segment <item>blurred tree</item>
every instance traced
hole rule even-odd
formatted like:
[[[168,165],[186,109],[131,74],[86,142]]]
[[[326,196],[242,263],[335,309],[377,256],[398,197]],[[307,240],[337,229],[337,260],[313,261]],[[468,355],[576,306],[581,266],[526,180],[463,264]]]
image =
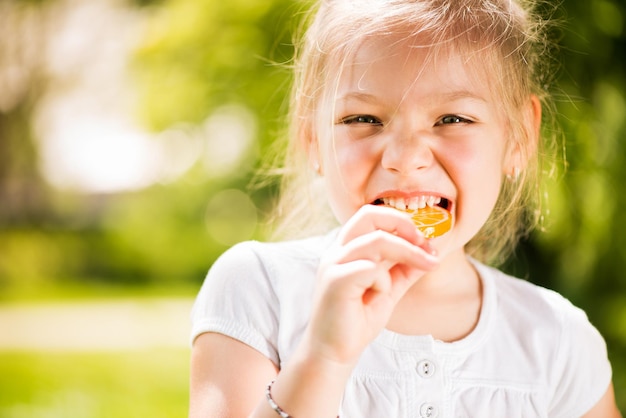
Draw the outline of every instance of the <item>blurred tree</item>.
[[[34,142],[30,121],[33,107],[41,93],[41,87],[45,80],[41,70],[43,59],[41,53],[46,43],[45,32],[35,29],[42,26],[43,20],[42,14],[37,5],[29,2],[17,2],[3,1],[0,5],[0,203],[0,229],[12,224],[30,223],[33,219],[46,217],[47,187],[38,171],[38,151]]]
[[[626,6],[623,1],[597,0],[582,2],[575,0],[564,0],[559,10],[563,21],[560,59],[562,67],[558,93],[558,119],[563,130],[567,151],[567,169],[559,181],[550,187],[548,204],[549,210],[545,232],[538,232],[520,247],[517,265],[513,268],[517,273],[526,271],[530,279],[557,290],[585,309],[591,320],[606,338],[615,373],[615,382],[618,401],[622,410],[626,410],[626,272],[626,210],[626,195],[623,181],[626,177],[626,34],[624,30]]]
[[[245,190],[260,151],[255,144],[267,144],[281,126],[281,117],[288,79],[282,65],[292,54],[290,29],[298,4],[288,1],[260,2],[253,1],[215,2],[99,0],[96,9],[107,13],[106,2],[135,10],[147,24],[144,42],[137,54],[135,68],[143,106],[138,107],[145,123],[158,133],[155,138],[174,159],[197,161],[181,171],[179,162],[158,182],[144,190],[114,194],[97,194],[53,189],[41,174],[40,133],[33,129],[33,116],[49,91],[61,92],[76,83],[64,73],[61,80],[46,59],[82,44],[76,33],[64,32],[63,48],[52,48],[55,37],[78,5],[66,0],[29,1],[1,0],[0,11],[0,167],[0,286],[15,286],[34,292],[56,282],[166,283],[172,285],[181,281],[200,281],[213,259],[229,245],[229,239],[248,238],[257,228],[254,204],[263,208],[268,190],[259,191],[253,203],[236,190]],[[77,72],[92,68],[82,64],[99,56],[54,57],[80,64]],[[220,209],[234,203],[227,200],[234,199],[243,211],[236,216]],[[93,29],[100,28],[107,19],[98,18]],[[239,141],[239,148],[225,147]],[[73,13],[74,21],[85,14]],[[96,51],[107,45],[93,45]]]
[[[294,17],[302,7],[302,3],[291,0],[275,0],[260,2],[249,0],[238,0],[227,2],[208,0],[193,2],[170,0],[154,10],[149,22],[143,46],[139,50],[136,57],[137,79],[142,95],[141,116],[156,131],[181,122],[200,123],[218,107],[230,103],[239,103],[252,109],[259,115],[261,142],[265,144],[272,140],[281,124],[285,110],[284,103],[289,81],[289,72],[284,64],[291,59],[293,52],[291,36],[294,28]]]

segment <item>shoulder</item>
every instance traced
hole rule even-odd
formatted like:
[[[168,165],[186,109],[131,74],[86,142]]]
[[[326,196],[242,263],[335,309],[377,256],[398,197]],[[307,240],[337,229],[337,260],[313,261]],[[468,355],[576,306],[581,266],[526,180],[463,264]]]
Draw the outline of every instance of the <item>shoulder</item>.
[[[591,345],[601,352],[605,350],[604,340],[593,325],[584,311],[556,291],[539,286],[530,282],[504,273],[496,269],[486,267],[490,272],[496,296],[498,314],[502,320],[519,328],[518,332],[523,333],[526,337],[533,335],[541,336],[546,342],[553,341],[556,347],[562,348],[562,343],[572,343],[582,348]]]
[[[275,258],[292,260],[298,262],[306,262],[312,260],[319,260],[320,254],[332,241],[337,231],[333,231],[326,235],[315,236],[303,239],[272,242],[248,241],[239,243],[230,248],[221,255],[217,262],[224,262],[224,260],[253,260],[255,259],[268,260]]]
[[[559,329],[571,322],[589,323],[585,312],[571,303],[568,299],[557,292],[537,285],[525,280],[507,274],[494,268],[482,265],[478,265],[479,272],[483,278],[487,277],[493,287],[496,298],[499,314],[511,318],[515,318],[516,321],[525,318],[532,323],[534,328],[542,326]]]
[[[506,347],[520,347],[522,356],[529,360],[530,368],[537,366],[535,372],[544,376],[549,395],[551,416],[560,417],[581,416],[597,402],[610,384],[612,371],[608,359],[605,341],[598,331],[589,320],[586,313],[557,292],[511,276],[492,268],[481,265],[477,266],[487,286],[492,286],[496,302],[496,328],[499,338],[507,342]]]
[[[300,240],[273,242],[247,241],[236,244],[224,252],[213,264],[210,268],[201,289],[200,296],[206,299],[214,295],[231,295],[235,294],[257,292],[257,295],[275,293],[305,271],[314,271],[318,265],[320,255],[329,236],[319,236]]]
[[[223,253],[210,268],[194,304],[192,315],[192,342],[200,333],[217,332],[229,336],[255,348],[279,366],[285,345],[291,346],[291,339],[286,345],[281,338],[290,338],[305,320],[320,255],[334,238],[333,234],[300,240],[276,242],[247,241],[235,245]]]

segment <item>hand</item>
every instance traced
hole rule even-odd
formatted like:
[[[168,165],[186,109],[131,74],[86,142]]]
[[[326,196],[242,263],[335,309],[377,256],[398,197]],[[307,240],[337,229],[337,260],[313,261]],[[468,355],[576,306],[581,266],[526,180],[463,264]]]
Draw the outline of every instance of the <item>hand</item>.
[[[343,365],[354,365],[367,345],[376,337],[387,323],[397,303],[411,286],[426,272],[438,267],[438,260],[428,243],[406,214],[390,208],[367,205],[360,209],[343,227],[335,244],[322,258],[318,275],[318,287],[311,320],[306,336],[306,342],[312,352],[332,362]]]

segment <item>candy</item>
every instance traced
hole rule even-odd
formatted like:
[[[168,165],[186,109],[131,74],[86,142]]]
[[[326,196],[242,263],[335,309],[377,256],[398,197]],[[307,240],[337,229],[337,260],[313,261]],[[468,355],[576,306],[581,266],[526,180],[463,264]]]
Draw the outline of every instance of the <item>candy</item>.
[[[417,228],[423,233],[426,238],[432,238],[440,236],[444,234],[450,230],[452,225],[452,217],[449,211],[439,206],[427,206],[416,210],[412,210],[408,209],[404,212],[410,213],[413,221]]]

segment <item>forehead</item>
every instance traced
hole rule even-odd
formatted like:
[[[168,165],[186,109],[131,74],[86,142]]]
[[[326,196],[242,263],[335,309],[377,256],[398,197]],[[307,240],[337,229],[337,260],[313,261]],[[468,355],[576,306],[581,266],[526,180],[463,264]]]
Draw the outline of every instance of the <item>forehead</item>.
[[[373,92],[384,93],[386,97],[405,98],[415,94],[431,95],[437,93],[465,92],[478,96],[486,100],[494,95],[489,83],[490,75],[484,62],[487,54],[479,53],[458,52],[463,48],[451,44],[441,45],[433,45],[418,38],[397,36],[384,36],[363,40],[339,66],[336,88],[337,97],[352,92]]]

